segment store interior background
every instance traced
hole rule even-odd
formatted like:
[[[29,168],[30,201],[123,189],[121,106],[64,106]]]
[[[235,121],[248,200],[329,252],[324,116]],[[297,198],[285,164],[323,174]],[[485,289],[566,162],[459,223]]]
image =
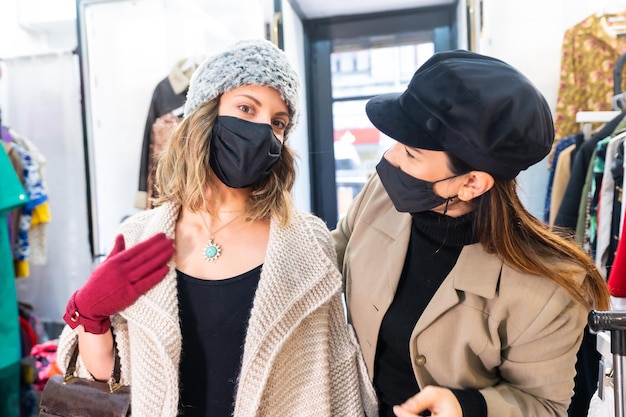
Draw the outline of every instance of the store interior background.
[[[93,128],[108,146],[94,146],[95,178],[86,178],[79,58],[74,52],[78,45],[76,2],[72,0],[1,0],[0,5],[0,103],[2,122],[32,141],[46,158],[45,170],[52,220],[47,229],[47,262],[43,265],[32,265],[29,277],[17,279],[18,299],[32,305],[42,322],[59,322],[68,296],[86,280],[98,259],[92,259],[89,233],[89,217],[86,190],[87,181],[95,181],[97,224],[101,233],[97,238],[97,253],[107,253],[117,223],[126,215],[138,211],[134,206],[142,135],[149,102],[154,87],[169,71],[173,63],[184,57],[209,54],[212,49],[241,38],[263,37],[273,14],[274,0],[241,0],[237,2],[210,0],[157,0],[111,1],[110,11],[93,16],[92,37],[93,59],[91,71],[95,81],[89,88],[94,96],[100,94],[91,111],[103,117],[93,119]],[[554,109],[558,88],[562,41],[565,30],[593,13],[617,9],[626,10],[626,2],[590,0],[482,0],[482,26],[477,34],[476,51],[502,59],[516,67],[533,81]],[[284,48],[297,67],[304,82],[307,72],[303,47],[305,40],[302,20],[357,12],[353,3],[361,3],[359,12],[383,12],[393,8],[425,7],[443,2],[424,0],[358,1],[282,0]],[[306,96],[302,96],[300,124],[290,140],[300,158],[295,197],[299,208],[311,209],[308,152]],[[538,217],[542,216],[548,178],[547,161],[542,161],[520,175],[519,180],[525,204]],[[456,4],[458,16],[458,46],[468,48],[465,1],[451,2]],[[99,47],[99,41],[118,46],[110,49]]]

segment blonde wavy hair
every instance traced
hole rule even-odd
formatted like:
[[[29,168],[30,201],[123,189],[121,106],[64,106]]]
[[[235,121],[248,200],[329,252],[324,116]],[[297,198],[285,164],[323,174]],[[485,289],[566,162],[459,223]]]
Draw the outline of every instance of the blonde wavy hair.
[[[220,194],[210,168],[209,161],[211,132],[217,118],[220,95],[204,103],[182,121],[173,131],[167,146],[159,156],[155,180],[158,197],[154,198],[154,205],[170,202],[180,205],[194,212],[205,209],[212,215],[216,215],[220,200]],[[280,159],[266,178],[252,187],[245,215],[248,220],[258,220],[274,216],[282,227],[290,223],[293,206],[291,193],[295,180],[295,155],[287,143],[288,130],[287,128]],[[208,186],[210,190],[211,200],[207,201],[205,193]]]

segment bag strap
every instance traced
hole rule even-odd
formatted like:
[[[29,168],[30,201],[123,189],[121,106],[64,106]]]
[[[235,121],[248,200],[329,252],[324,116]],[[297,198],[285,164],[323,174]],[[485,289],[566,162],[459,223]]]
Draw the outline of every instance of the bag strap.
[[[123,386],[120,382],[121,378],[121,368],[119,354],[115,338],[113,335],[114,363],[112,373],[108,381],[109,389],[110,393],[113,393],[118,390]],[[78,340],[74,345],[66,371],[64,377],[63,382],[66,383],[75,378],[74,374],[76,370],[76,365],[79,352]]]

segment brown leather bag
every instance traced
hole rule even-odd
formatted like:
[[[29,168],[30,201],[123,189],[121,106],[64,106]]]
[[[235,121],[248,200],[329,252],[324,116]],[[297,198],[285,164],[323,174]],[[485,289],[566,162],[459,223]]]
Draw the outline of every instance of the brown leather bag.
[[[130,386],[120,385],[120,362],[117,347],[114,340],[115,361],[112,375],[108,382],[100,382],[74,376],[78,354],[78,342],[74,347],[65,375],[53,375],[47,382],[41,397],[39,417],[130,417]]]

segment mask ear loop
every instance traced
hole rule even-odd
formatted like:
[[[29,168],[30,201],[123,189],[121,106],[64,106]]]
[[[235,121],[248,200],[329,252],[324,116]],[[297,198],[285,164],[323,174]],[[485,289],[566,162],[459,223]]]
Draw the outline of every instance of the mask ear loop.
[[[447,241],[448,232],[449,228],[449,222],[446,226],[446,232],[444,236],[444,239],[439,247],[433,254],[433,255],[438,253],[443,247],[446,243]],[[449,202],[453,200],[453,199],[457,197],[450,197],[446,199],[443,215],[446,215],[448,208]]]
[[[445,206],[444,208],[443,215],[445,215],[447,214],[449,202],[450,202],[456,197],[450,197],[446,199]]]
[[[444,208],[443,215],[445,215],[447,214],[449,202],[450,202],[455,198],[458,196],[453,196],[451,197],[446,198],[445,206]],[[434,184],[451,179],[458,177],[465,174],[458,174],[433,182],[433,188],[434,186]],[[434,193],[434,188],[433,190]]]

